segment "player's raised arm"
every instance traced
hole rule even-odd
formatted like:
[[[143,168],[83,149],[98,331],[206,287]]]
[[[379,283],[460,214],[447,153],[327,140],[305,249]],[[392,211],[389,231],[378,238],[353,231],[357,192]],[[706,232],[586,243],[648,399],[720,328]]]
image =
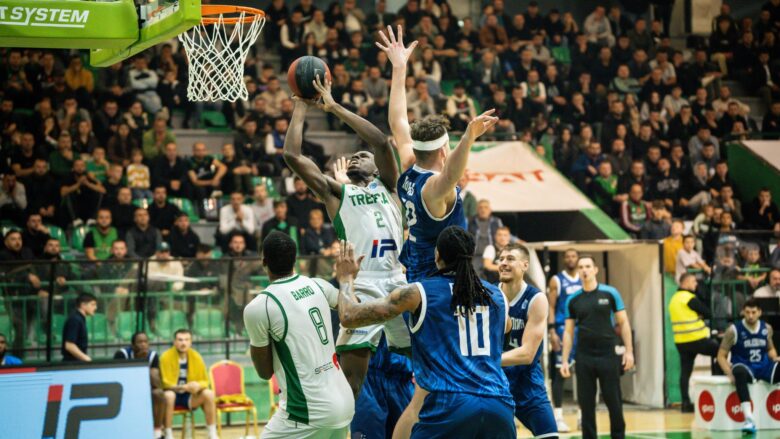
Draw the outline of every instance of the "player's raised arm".
[[[492,116],[495,109],[490,109],[471,121],[457,146],[447,158],[441,173],[433,176],[426,182],[422,192],[424,200],[427,206],[438,211],[447,211],[439,206],[443,204],[449,205],[455,198],[455,187],[464,174],[466,169],[471,148],[476,139],[497,123],[499,118]]]
[[[401,165],[401,171],[405,171],[416,163],[412,145],[411,131],[408,119],[405,82],[406,78],[408,60],[418,43],[417,41],[412,42],[408,48],[404,47],[402,26],[398,25],[398,39],[394,34],[391,26],[387,26],[387,35],[380,30],[380,38],[384,41],[385,46],[377,42],[375,44],[388,55],[389,60],[393,66],[389,103],[389,125],[395,141]]]
[[[413,284],[398,288],[392,292],[386,297],[361,303],[356,300],[353,289],[353,281],[359,269],[363,256],[355,260],[353,245],[346,241],[342,242],[336,264],[336,276],[340,285],[338,308],[339,317],[341,325],[347,328],[357,328],[387,321],[407,311],[412,312],[420,306],[421,298],[418,288]]]
[[[305,183],[319,198],[325,202],[330,213],[332,203],[337,210],[340,196],[341,185],[322,173],[318,166],[310,159],[302,154],[302,145],[303,127],[308,104],[302,99],[294,98],[294,108],[289,127],[285,138],[284,149],[284,157],[285,161],[292,171],[302,179]]]
[[[391,146],[386,135],[367,120],[348,110],[334,100],[331,93],[331,81],[326,77],[324,85],[318,74],[312,85],[322,97],[322,102],[317,104],[322,110],[333,114],[355,131],[359,137],[373,148],[375,163],[379,171],[379,176],[386,188],[392,192],[396,191],[396,185],[399,174]]]
[[[529,319],[524,331],[520,347],[513,349],[502,354],[502,366],[510,366],[531,364],[533,361],[543,339],[547,323],[548,304],[545,295],[540,294],[532,303],[528,312]]]

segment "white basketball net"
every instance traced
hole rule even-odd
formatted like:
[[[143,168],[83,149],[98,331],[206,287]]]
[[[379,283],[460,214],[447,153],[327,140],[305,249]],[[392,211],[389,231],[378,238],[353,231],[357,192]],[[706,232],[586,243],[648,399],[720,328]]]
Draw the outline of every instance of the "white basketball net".
[[[266,18],[260,15],[245,23],[246,12],[240,12],[237,24],[225,24],[221,13],[216,23],[210,24],[200,24],[178,36],[179,41],[183,44],[189,60],[187,96],[190,101],[234,101],[248,99],[248,92],[243,78],[244,64],[249,51],[261,32]]]

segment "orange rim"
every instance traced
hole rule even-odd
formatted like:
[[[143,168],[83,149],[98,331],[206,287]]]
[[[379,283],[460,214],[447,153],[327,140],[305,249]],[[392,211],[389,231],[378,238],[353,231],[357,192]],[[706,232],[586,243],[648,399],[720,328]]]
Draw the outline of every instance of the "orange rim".
[[[227,5],[201,5],[201,12],[202,18],[201,20],[202,24],[214,24],[220,21],[219,15],[222,15],[222,22],[226,24],[237,24],[239,21],[244,23],[251,22],[259,18],[264,18],[265,15],[263,11],[259,9],[241,6]],[[228,14],[240,14],[245,13],[243,20],[239,17],[230,17],[224,15]]]

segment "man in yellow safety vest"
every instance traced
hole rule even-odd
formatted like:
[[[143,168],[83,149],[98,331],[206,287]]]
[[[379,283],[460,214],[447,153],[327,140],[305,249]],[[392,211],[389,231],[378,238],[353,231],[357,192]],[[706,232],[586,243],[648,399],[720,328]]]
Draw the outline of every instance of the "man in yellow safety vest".
[[[712,357],[712,371],[713,375],[721,373],[716,361],[719,344],[716,340],[710,338],[710,330],[704,322],[702,318],[709,318],[711,313],[707,305],[696,297],[697,280],[693,274],[687,273],[680,277],[679,290],[673,295],[669,304],[669,312],[675,344],[680,356],[680,379],[679,384],[682,396],[682,412],[691,414],[694,410],[688,391],[690,377],[692,373],[696,356],[700,354]]]

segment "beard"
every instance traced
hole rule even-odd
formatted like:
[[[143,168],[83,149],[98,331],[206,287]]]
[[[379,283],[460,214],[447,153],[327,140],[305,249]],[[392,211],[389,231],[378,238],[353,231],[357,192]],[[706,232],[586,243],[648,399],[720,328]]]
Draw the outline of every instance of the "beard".
[[[359,168],[355,168],[357,169],[352,169],[347,171],[347,176],[350,180],[355,181],[361,181],[368,180],[373,174]]]

